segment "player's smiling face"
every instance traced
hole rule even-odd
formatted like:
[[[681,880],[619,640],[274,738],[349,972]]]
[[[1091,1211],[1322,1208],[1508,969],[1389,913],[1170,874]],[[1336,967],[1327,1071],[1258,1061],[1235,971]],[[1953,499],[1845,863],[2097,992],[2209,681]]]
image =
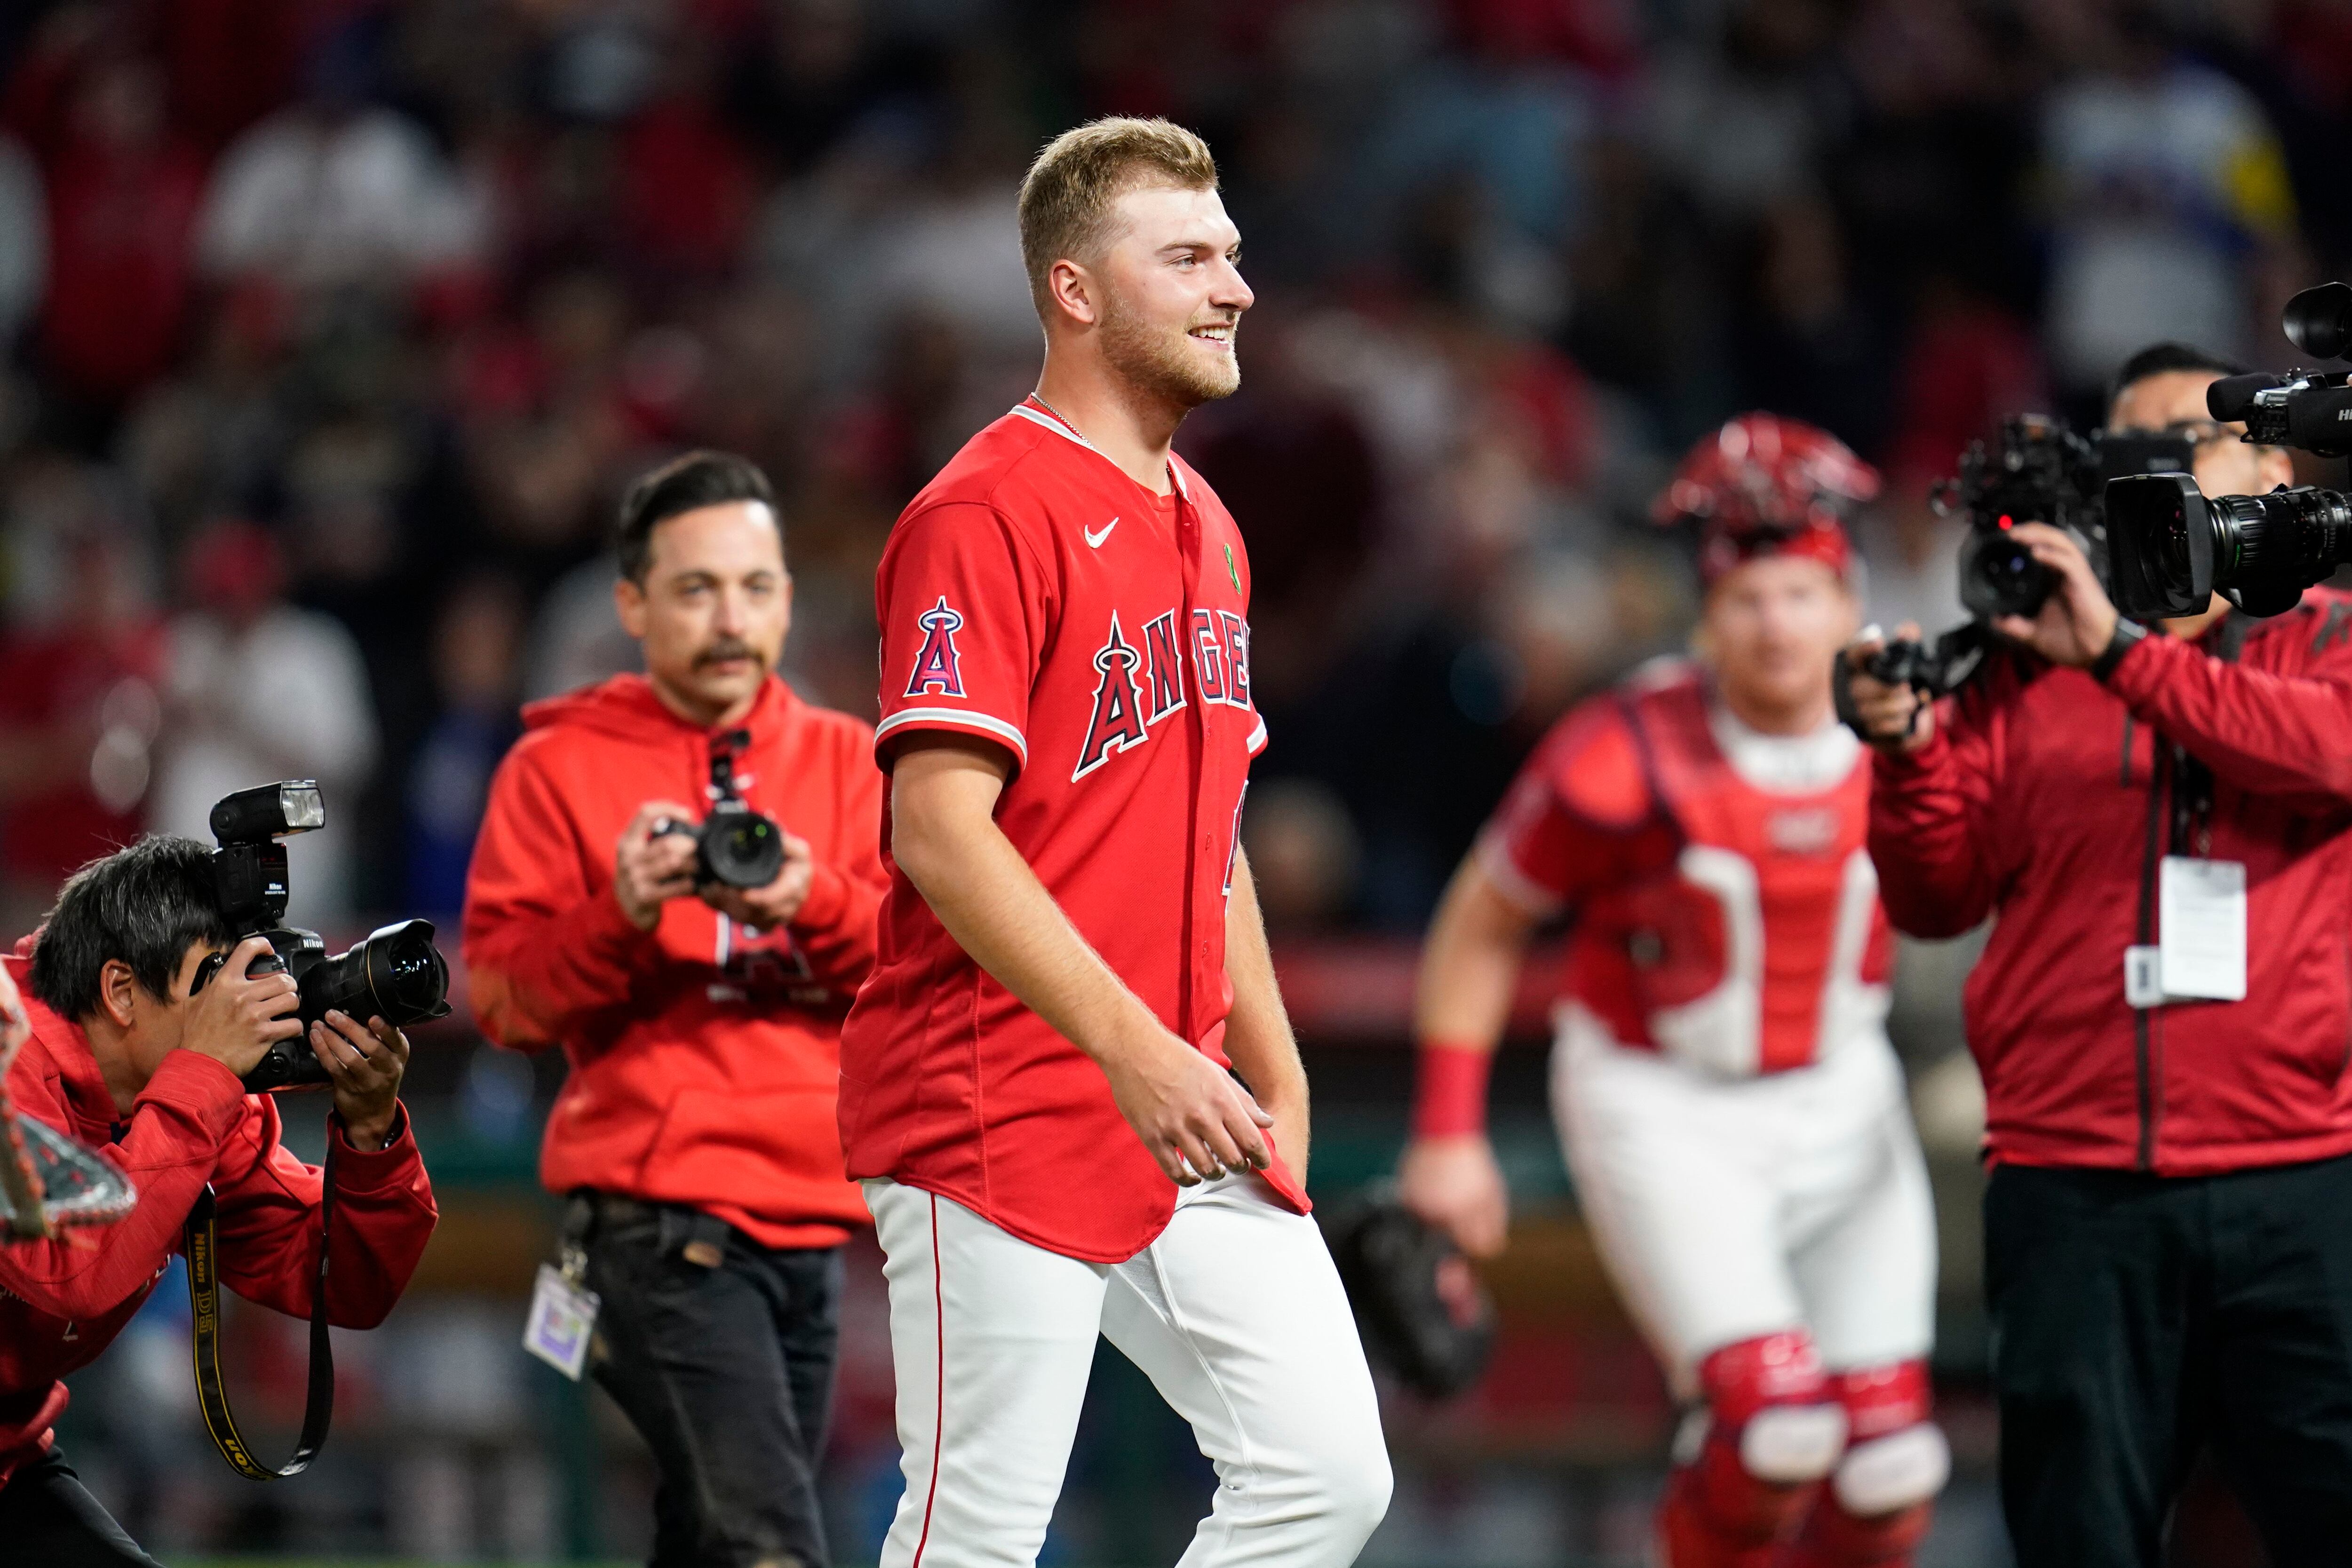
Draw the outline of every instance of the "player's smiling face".
[[[1129,191],[1117,199],[1111,226],[1112,242],[1094,270],[1105,286],[1101,307],[1102,352],[1111,366],[1137,385],[1187,408],[1235,392],[1240,377],[1235,342],[1237,323],[1255,300],[1239,270],[1240,236],[1215,191],[1154,185]]]
[[[791,578],[785,568],[779,524],[771,508],[758,501],[735,501],[703,507],[664,520],[651,531],[649,566],[642,585],[624,579],[616,586],[616,604],[625,631],[643,644],[647,675],[667,706],[691,721],[709,725],[737,721],[746,713],[779,658],[790,626]]]
[[[1836,651],[1855,635],[1859,612],[1853,595],[1832,568],[1805,556],[1767,555],[1747,561],[1724,576],[1708,594],[1703,626],[1703,645],[1721,690],[1735,711],[1752,724],[1784,717],[1800,718],[1827,702],[1831,665]]]

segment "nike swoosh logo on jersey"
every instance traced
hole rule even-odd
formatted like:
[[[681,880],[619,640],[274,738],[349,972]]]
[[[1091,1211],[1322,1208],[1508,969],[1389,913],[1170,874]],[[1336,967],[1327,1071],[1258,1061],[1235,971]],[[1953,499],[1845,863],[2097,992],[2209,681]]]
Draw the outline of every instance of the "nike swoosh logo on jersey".
[[[1116,516],[1098,531],[1082,528],[1082,533],[1090,548],[1098,548],[1118,523],[1119,518]]]

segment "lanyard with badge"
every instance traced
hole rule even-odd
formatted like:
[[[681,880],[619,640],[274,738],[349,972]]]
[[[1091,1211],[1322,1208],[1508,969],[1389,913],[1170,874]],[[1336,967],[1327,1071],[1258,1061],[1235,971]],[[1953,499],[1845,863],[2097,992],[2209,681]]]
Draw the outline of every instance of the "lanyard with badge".
[[[2157,864],[2157,942],[2126,950],[2126,991],[2127,1005],[2142,1010],[2179,1001],[2241,1001],[2246,997],[2248,903],[2245,863],[2210,858],[2215,785],[2210,769],[2173,744],[2170,773],[2174,784],[2170,848]]]

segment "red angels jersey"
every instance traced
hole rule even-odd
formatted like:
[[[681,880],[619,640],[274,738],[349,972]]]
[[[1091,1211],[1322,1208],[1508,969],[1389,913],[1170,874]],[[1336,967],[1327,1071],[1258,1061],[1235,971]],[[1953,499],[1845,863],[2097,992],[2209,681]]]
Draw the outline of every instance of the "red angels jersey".
[[[1537,913],[1572,912],[1561,1000],[1590,1014],[1622,1045],[1662,1050],[1720,1076],[1741,1077],[1807,1066],[1854,1038],[1881,1034],[1887,1007],[1892,942],[1865,844],[1870,768],[1867,755],[1843,726],[1799,738],[1756,736],[1711,702],[1697,671],[1676,664],[1641,676],[1620,690],[1579,706],[1555,727],[1524,769],[1479,841],[1482,866],[1505,894]]]
[[[877,754],[887,773],[898,744],[920,731],[972,735],[1003,747],[1015,766],[994,812],[997,823],[1087,942],[1172,1031],[1217,1060],[1233,995],[1225,967],[1225,920],[1246,771],[1266,739],[1251,698],[1247,559],[1234,521],[1197,473],[1171,457],[1172,495],[1148,490],[1033,398],[979,433],[902,514],[885,550],[876,589],[882,647]],[[851,1176],[888,1178],[949,1197],[1032,1244],[1088,1261],[1124,1261],[1155,1238],[1171,1215],[1176,1192],[1117,1110],[1103,1071],[985,973],[953,941],[889,855],[887,808],[884,847],[891,879],[881,917],[877,963],[855,1002],[842,1037],[841,1128]],[[1303,1213],[1305,1198],[1279,1168],[1273,1181]]]

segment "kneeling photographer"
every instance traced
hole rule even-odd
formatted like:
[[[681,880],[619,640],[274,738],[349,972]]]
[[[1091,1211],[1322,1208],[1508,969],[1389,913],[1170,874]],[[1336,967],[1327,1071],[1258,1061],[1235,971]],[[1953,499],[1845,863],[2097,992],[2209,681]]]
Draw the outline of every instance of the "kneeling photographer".
[[[653,1562],[662,1568],[824,1568],[829,1560],[815,1496],[832,1389],[845,1240],[868,1219],[860,1192],[845,1179],[836,1115],[841,1020],[873,961],[881,894],[881,786],[866,724],[803,701],[774,672],[790,625],[791,588],[782,525],[764,475],[741,458],[701,451],[641,478],[621,505],[615,604],[625,628],[642,643],[646,670],[534,705],[494,782],[469,877],[466,937],[477,1014],[494,1041],[524,1051],[562,1047],[571,1069],[547,1125],[541,1177],[571,1203],[561,1269],[544,1269],[525,1343],[575,1378],[589,1367],[653,1448],[660,1470]]]
[[[187,1234],[199,1236],[220,1281],[247,1299],[295,1317],[313,1315],[315,1280],[327,1276],[324,1321],[349,1328],[372,1328],[385,1317],[410,1279],[437,1218],[430,1186],[398,1096],[409,1045],[396,1027],[330,1010],[305,1026],[296,977],[275,965],[268,939],[241,935],[220,904],[213,850],[184,837],[151,837],[75,872],[40,930],[5,961],[24,987],[31,1033],[6,1078],[17,1111],[108,1152],[136,1190],[136,1206],[117,1223],[61,1239],[20,1241],[0,1251],[0,1556],[54,1568],[152,1563],[87,1492],[53,1445],[51,1428],[68,1398],[61,1378],[96,1360],[143,1304]],[[307,1050],[333,1092],[327,1168],[309,1167],[282,1147],[277,1103],[242,1082],[274,1054]]]
[[[1859,672],[1877,648],[1849,649],[1856,726],[1877,749],[1869,841],[1893,923],[1917,938],[1952,937],[1993,916],[1997,923],[1966,988],[1967,1034],[1988,1094],[1986,1254],[2005,1512],[2021,1568],[2157,1567],[2176,1489],[2209,1440],[2278,1563],[2342,1562],[2352,1527],[2352,965],[2346,957],[2352,834],[2352,599],[2315,590],[2294,612],[2258,621],[2215,596],[2185,616],[2145,626],[2120,615],[2080,542],[2062,531],[2020,519],[2013,532],[2051,580],[2038,613],[1994,619],[1995,645],[1975,679],[1940,703]],[[2126,364],[2110,400],[2110,430],[2171,434],[2192,444],[2195,480],[2210,496],[2261,493],[2292,479],[2286,455],[2208,416],[2207,386],[2237,368],[2179,345],[2158,345]]]

